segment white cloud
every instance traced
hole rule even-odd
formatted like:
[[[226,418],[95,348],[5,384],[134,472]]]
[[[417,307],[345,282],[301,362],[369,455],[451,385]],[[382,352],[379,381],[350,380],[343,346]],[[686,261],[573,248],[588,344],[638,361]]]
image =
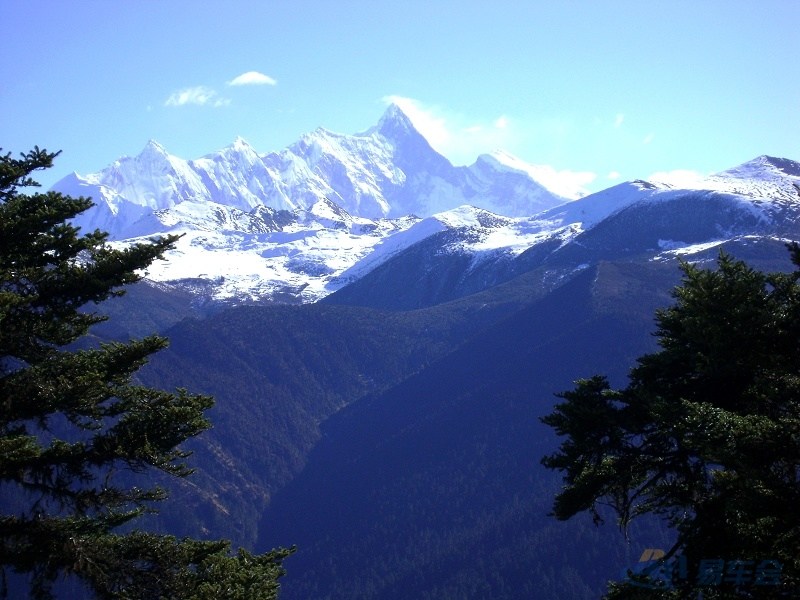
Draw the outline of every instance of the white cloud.
[[[585,186],[593,182],[596,178],[596,174],[592,172],[581,172],[566,170],[557,170],[551,166],[530,164],[504,151],[496,151],[492,153],[493,157],[501,163],[516,170],[524,172],[551,191],[569,199],[577,199],[589,193]]]
[[[277,81],[272,77],[256,71],[248,71],[236,77],[227,83],[228,86],[259,85],[276,85]]]
[[[533,176],[535,180],[542,184],[549,190],[569,199],[577,199],[582,197],[588,195],[589,191],[585,187],[593,182],[596,178],[596,174],[588,171],[583,172],[566,170],[557,170],[550,166],[538,165],[530,165],[528,172]]]
[[[651,143],[654,139],[654,137],[655,137],[653,133],[648,133],[645,137],[642,142],[642,143],[646,145]]]
[[[219,97],[216,91],[205,86],[194,86],[196,87],[187,88],[174,92],[165,101],[164,105],[176,107],[188,105],[193,105],[218,107],[228,105],[231,100]]]
[[[537,120],[525,122],[502,115],[495,119],[476,122],[462,114],[437,106],[426,105],[416,99],[395,95],[382,98],[385,104],[396,104],[409,118],[415,127],[426,139],[433,148],[457,165],[472,164],[480,154],[494,153],[499,148],[509,151],[525,146],[531,138],[547,139],[559,144],[568,131],[571,124],[558,120]],[[504,157],[503,162],[525,171],[553,192],[568,198],[580,198],[589,192],[584,188],[598,177],[593,172],[559,171],[550,166],[532,165],[514,157],[506,152],[498,152]]]
[[[614,123],[614,127],[617,128],[621,127],[621,126],[624,121],[624,114],[620,113],[618,113],[615,118]]]
[[[498,148],[508,148],[513,146],[513,141],[518,135],[516,124],[509,117],[502,115],[496,119],[476,122],[458,113],[436,106],[426,105],[416,99],[400,96],[387,96],[382,99],[387,104],[395,103],[407,115],[417,129],[426,139],[432,147],[455,164],[470,164],[481,154],[488,153]]]
[[[656,172],[650,175],[647,179],[651,181],[669,184],[675,187],[691,189],[702,183],[706,176],[702,173],[696,171],[679,169],[677,170]]]
[[[615,180],[620,178],[621,176],[622,175],[618,172],[616,171],[612,171],[608,173],[607,178],[607,179],[611,180]]]
[[[425,137],[429,144],[440,152],[444,153],[444,149],[452,145],[454,137],[447,125],[445,119],[436,107],[425,107],[415,99],[398,96],[387,96],[382,99],[387,104],[396,104],[412,122],[417,130]]]

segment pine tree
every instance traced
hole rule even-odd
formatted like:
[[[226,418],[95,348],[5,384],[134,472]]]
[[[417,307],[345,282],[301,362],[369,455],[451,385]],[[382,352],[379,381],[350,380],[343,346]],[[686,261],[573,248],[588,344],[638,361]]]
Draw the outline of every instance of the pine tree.
[[[280,549],[258,557],[243,551],[231,557],[227,541],[182,540],[132,530],[136,517],[166,498],[164,489],[136,486],[135,475],[155,471],[182,478],[192,473],[180,444],[211,426],[203,413],[213,404],[212,398],[179,390],[172,394],[134,384],[132,377],[153,353],[165,347],[168,341],[156,335],[128,342],[77,347],[92,325],[105,320],[91,307],[124,291],[121,287],[139,280],[144,269],[168,250],[177,238],[169,236],[121,249],[111,248],[104,232],[82,233],[68,221],[92,205],[90,199],[69,197],[56,192],[21,194],[20,189],[37,185],[30,174],[50,167],[57,154],[36,148],[17,159],[0,152],[0,495],[4,508],[0,517],[0,561],[4,583],[8,572],[26,574],[33,598],[50,598],[53,582],[62,577],[78,581],[98,598],[276,598],[282,560],[292,551]]]
[[[676,530],[676,541],[662,562],[684,565],[685,578],[677,577],[662,592],[620,582],[612,586],[610,598],[696,598],[699,590],[708,598],[797,598],[800,591],[800,334],[800,272],[763,274],[721,253],[716,270],[705,270],[683,263],[684,281],[673,293],[677,304],[657,313],[659,351],[640,358],[625,389],[613,391],[603,376],[577,382],[576,388],[561,395],[564,400],[543,421],[565,438],[558,451],[542,460],[544,466],[564,472],[565,487],[555,500],[553,515],[562,520],[587,510],[600,522],[608,506],[623,527],[642,514],[660,515]],[[698,569],[714,560],[724,560],[726,570],[718,581],[704,580]],[[794,264],[800,268],[800,247],[792,243],[790,251]]]

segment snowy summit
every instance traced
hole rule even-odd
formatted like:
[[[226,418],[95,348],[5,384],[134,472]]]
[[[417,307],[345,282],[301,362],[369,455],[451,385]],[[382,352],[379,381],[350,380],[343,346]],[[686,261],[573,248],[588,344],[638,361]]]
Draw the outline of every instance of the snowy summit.
[[[564,245],[616,213],[642,203],[668,200],[701,190],[734,197],[765,219],[787,203],[797,203],[797,191],[792,184],[800,182],[800,166],[792,161],[764,156],[681,189],[659,182],[629,182],[589,196],[580,187],[563,187],[552,168],[530,165],[502,151],[480,156],[471,166],[456,166],[435,151],[398,106],[390,105],[376,125],[357,135],[338,134],[321,128],[307,134],[282,151],[260,154],[241,137],[218,152],[191,161],[174,156],[152,139],[138,156],[120,158],[101,172],[83,176],[72,173],[52,188],[70,195],[92,197],[97,205],[75,220],[81,228],[109,231],[111,240],[123,244],[165,233],[184,234],[165,261],[157,261],[148,272],[149,279],[191,291],[204,298],[225,302],[315,301],[358,279],[415,244],[448,230],[454,232],[440,251],[470,253],[477,262],[502,255],[514,257],[541,243]]]

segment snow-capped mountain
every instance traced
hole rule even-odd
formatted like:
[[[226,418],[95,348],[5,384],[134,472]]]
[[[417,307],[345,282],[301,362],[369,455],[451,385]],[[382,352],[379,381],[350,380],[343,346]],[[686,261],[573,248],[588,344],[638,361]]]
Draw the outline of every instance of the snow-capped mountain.
[[[458,268],[446,267],[453,289],[444,296],[476,291],[543,263],[559,265],[560,276],[601,258],[647,252],[663,257],[746,235],[792,236],[797,233],[800,165],[790,160],[763,156],[680,189],[663,182],[632,181],[582,198],[579,189],[549,191],[535,179],[548,168],[529,165],[503,152],[480,156],[472,166],[457,167],[433,150],[404,113],[393,104],[374,127],[351,136],[318,129],[281,151],[260,155],[241,137],[219,152],[191,161],[172,156],[159,144],[151,140],[138,156],[121,158],[101,172],[85,176],[70,174],[53,187],[61,193],[93,197],[97,205],[75,220],[82,228],[108,231],[113,241],[123,244],[164,233],[183,234],[166,261],[157,261],[147,272],[151,280],[193,291],[201,298],[228,301],[314,302],[368,275],[382,265],[384,272],[405,259],[413,261],[404,279],[422,268],[418,280],[440,271],[426,267],[428,254],[441,263],[458,255]]]
[[[800,164],[789,160],[762,156],[739,166],[695,182],[691,187],[678,188],[662,183],[637,180],[625,183],[526,218],[481,217],[473,211],[450,211],[444,218],[452,227],[413,245],[364,275],[361,279],[325,300],[329,302],[399,309],[420,308],[486,289],[538,268],[540,285],[547,287],[560,284],[583,269],[604,260],[664,261],[678,258],[708,259],[720,245],[751,246],[766,241],[776,247],[779,260],[787,256],[781,246],[787,240],[800,240]]]
[[[470,234],[457,244],[449,245],[474,254],[501,249],[512,254],[519,254],[540,244],[557,240],[559,251],[574,241],[583,246],[586,235],[602,226],[603,230],[613,223],[639,219],[644,222],[626,232],[630,241],[640,235],[646,235],[658,226],[676,236],[687,235],[687,240],[695,241],[698,236],[704,241],[711,241],[712,237],[721,243],[738,235],[757,234],[792,235],[800,232],[800,164],[791,160],[760,156],[739,166],[696,181],[689,187],[677,188],[669,184],[637,180],[619,185],[525,218],[496,218],[488,225],[485,218],[479,224],[470,227]],[[666,242],[661,238],[660,242],[637,250],[658,249],[667,245],[688,246],[678,241]],[[692,234],[692,227],[709,227]],[[464,227],[467,223],[463,222],[453,228]],[[642,218],[645,212],[650,219]]]
[[[354,135],[342,135],[319,128],[284,150],[260,155],[242,138],[218,152],[192,161],[170,155],[158,142],[150,141],[138,156],[121,158],[99,173],[82,176],[73,173],[55,184],[54,189],[67,194],[92,197],[97,205],[74,221],[87,231],[97,228],[109,232],[111,241],[123,242],[168,233],[184,234],[167,261],[152,265],[148,274],[151,279],[185,287],[217,299],[260,300],[274,298],[310,302],[333,291],[410,244],[443,228],[454,227],[453,219],[439,215],[467,204],[509,216],[529,215],[569,201],[539,185],[520,161],[481,156],[471,167],[456,167],[433,149],[397,106],[390,106],[375,127]],[[378,245],[378,250],[369,260],[356,267]]]
[[[571,199],[548,191],[523,168],[482,156],[471,167],[456,167],[433,149],[396,105],[389,107],[376,126],[360,134],[342,135],[320,128],[281,151],[260,155],[241,137],[223,150],[196,160],[185,160],[169,154],[160,144],[151,140],[137,157],[123,157],[99,173],[83,176],[73,173],[55,184],[54,190],[92,197],[98,206],[77,222],[87,228],[101,227],[117,240],[162,231],[150,217],[163,215],[185,202],[210,203],[246,212],[264,206],[277,210],[309,209],[319,201],[327,198],[353,216],[371,219],[394,218],[414,214],[422,218],[469,203],[506,216],[527,216]]]

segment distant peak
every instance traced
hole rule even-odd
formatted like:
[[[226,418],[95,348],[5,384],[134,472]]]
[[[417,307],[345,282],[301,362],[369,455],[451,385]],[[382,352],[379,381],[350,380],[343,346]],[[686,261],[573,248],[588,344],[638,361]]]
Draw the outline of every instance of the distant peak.
[[[740,164],[732,168],[735,169],[748,168],[752,169],[761,168],[769,168],[775,166],[775,162],[778,162],[784,160],[766,155],[761,155]]]
[[[299,140],[303,141],[308,144],[312,144],[319,139],[327,139],[344,137],[341,135],[323,127],[318,127],[311,132],[303,134]]]
[[[145,146],[140,155],[150,155],[155,154],[160,155],[167,156],[168,154],[165,148],[157,141],[153,139],[150,139]]]
[[[381,120],[394,119],[409,119],[405,113],[397,103],[391,102],[388,106],[383,115]]]
[[[501,149],[496,149],[487,154],[478,155],[478,160],[481,160],[490,164],[500,164],[517,170],[526,171],[529,169],[530,165],[529,165],[517,157]]]
[[[497,171],[508,170],[517,172],[526,176],[555,196],[559,196],[566,200],[574,200],[587,196],[590,192],[584,187],[594,179],[594,174],[587,172],[574,172],[567,170],[556,170],[553,166],[528,163],[504,150],[495,150],[490,153],[479,155],[475,164],[487,166]]]
[[[253,148],[251,144],[241,136],[237,136],[234,140],[228,147],[229,148],[236,151],[253,150]]]
[[[789,159],[764,155],[758,158],[765,160],[763,161],[767,163],[781,171],[787,175],[795,177],[800,177],[800,163]]]
[[[800,163],[789,159],[765,155],[761,155],[751,160],[717,174],[719,176],[750,177],[757,177],[761,174],[771,174],[774,176],[781,176],[800,177]]]
[[[396,104],[392,102],[388,107],[380,119],[375,129],[379,133],[387,137],[395,137],[400,134],[418,133],[410,119],[402,109]]]

